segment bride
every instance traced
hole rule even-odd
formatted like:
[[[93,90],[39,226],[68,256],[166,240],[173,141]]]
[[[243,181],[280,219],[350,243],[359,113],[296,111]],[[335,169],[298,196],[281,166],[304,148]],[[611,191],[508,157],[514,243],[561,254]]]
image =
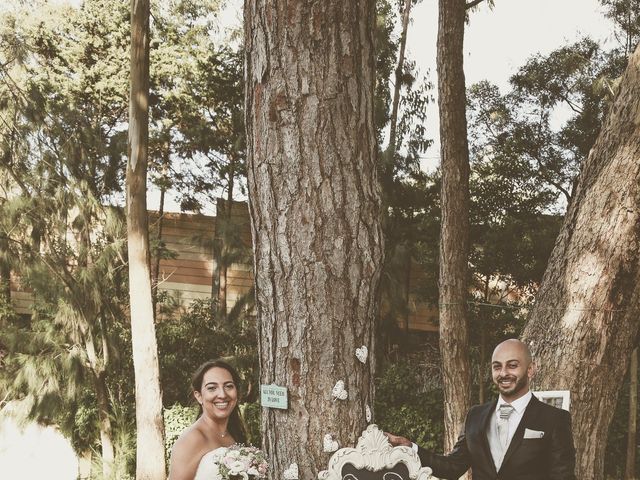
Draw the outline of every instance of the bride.
[[[191,385],[194,396],[200,405],[200,417],[180,435],[173,447],[170,461],[169,480],[205,480],[215,477],[216,465],[211,461],[206,461],[218,448],[231,446],[235,443],[245,443],[246,436],[242,422],[237,409],[239,376],[232,366],[221,360],[212,360],[201,365],[193,375]]]

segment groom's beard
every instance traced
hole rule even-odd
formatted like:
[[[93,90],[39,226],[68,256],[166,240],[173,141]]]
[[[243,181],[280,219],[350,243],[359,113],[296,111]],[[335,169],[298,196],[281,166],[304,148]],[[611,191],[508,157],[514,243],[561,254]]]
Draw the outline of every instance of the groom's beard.
[[[499,391],[503,397],[507,398],[512,396],[519,392],[523,391],[527,387],[528,383],[528,379],[526,375],[519,378],[513,375],[509,375],[505,377],[500,377],[496,379],[494,383],[497,385]],[[509,380],[513,381],[512,386],[508,387],[502,387],[499,382],[503,380]]]

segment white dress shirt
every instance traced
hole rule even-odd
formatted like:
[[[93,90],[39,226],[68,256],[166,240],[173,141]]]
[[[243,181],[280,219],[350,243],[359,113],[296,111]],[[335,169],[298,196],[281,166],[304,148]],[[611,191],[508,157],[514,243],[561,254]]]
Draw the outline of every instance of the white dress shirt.
[[[510,404],[514,409],[508,420],[508,438],[507,445],[509,445],[521,420],[525,410],[529,403],[532,397],[530,389],[526,394],[511,403]],[[495,411],[496,421],[499,417],[499,407],[504,404],[508,404],[501,396],[499,396]],[[418,445],[412,442],[411,446],[414,452],[418,453]]]
[[[507,445],[509,445],[521,420],[525,410],[529,403],[532,397],[532,392],[528,390],[526,394],[510,403],[506,402],[501,396],[498,399],[495,411],[495,418],[498,419],[500,415],[499,408],[502,405],[507,404],[511,405],[514,409],[508,419],[508,424]]]

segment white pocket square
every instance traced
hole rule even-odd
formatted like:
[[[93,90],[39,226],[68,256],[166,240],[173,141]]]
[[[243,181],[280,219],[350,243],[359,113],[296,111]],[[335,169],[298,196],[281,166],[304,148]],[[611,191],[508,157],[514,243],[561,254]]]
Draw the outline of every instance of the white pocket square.
[[[532,429],[525,428],[524,437],[522,438],[527,439],[537,439],[542,438],[544,437],[544,433],[543,431],[531,430]]]

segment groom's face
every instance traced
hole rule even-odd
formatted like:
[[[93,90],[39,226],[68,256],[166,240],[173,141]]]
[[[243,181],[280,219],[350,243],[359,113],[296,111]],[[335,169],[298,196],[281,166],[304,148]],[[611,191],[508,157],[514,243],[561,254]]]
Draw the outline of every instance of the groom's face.
[[[511,345],[504,345],[495,349],[492,359],[492,376],[494,384],[496,385],[503,399],[510,401],[516,400],[526,393],[529,389],[529,381],[532,374],[532,365],[525,352],[518,348]]]

